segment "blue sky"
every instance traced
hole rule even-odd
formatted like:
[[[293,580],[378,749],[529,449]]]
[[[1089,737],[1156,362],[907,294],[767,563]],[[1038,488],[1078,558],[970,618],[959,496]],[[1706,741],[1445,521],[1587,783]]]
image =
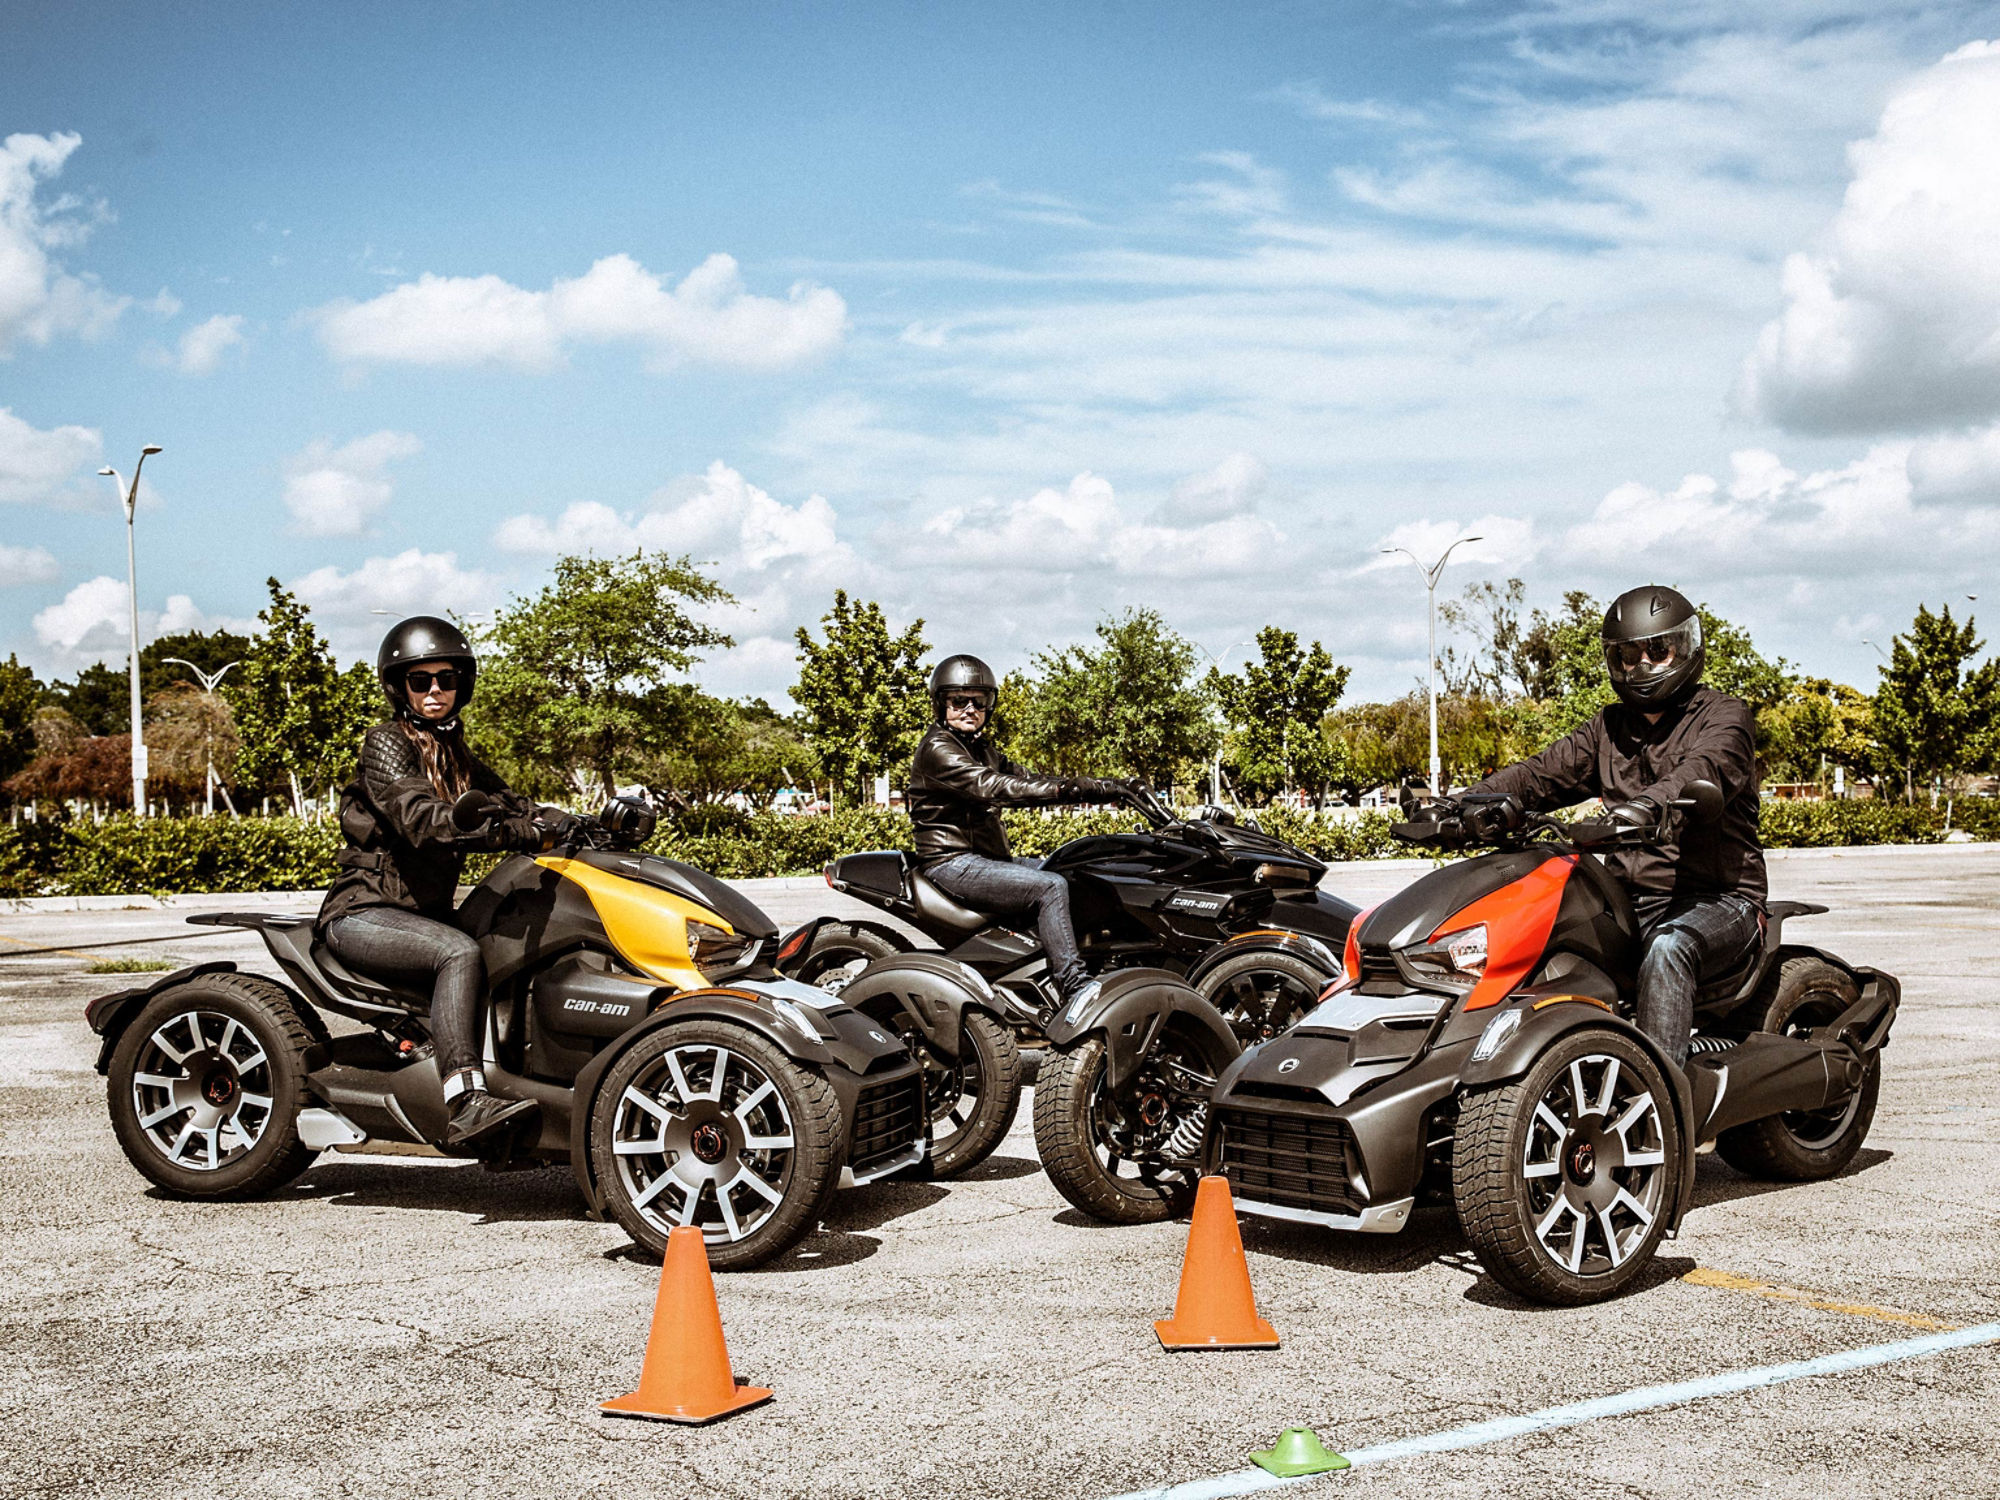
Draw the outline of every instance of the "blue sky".
[[[540,582],[557,551],[651,546],[707,560],[743,602],[721,618],[742,644],[699,674],[720,691],[779,694],[793,677],[789,638],[844,586],[1005,667],[1084,634],[1107,609],[1146,603],[1225,659],[1267,622],[1325,639],[1371,697],[1401,691],[1422,668],[1422,590],[1385,545],[1431,553],[1468,530],[1445,587],[1520,574],[1536,599],[1675,580],[1797,663],[1859,683],[1918,602],[1965,604],[2000,551],[2000,49],[2000,5],[1531,3],[1527,5],[362,6],[15,5],[0,77],[0,646],[52,674],[122,651],[123,537],[102,466],[155,441],[140,519],[140,604],[152,629],[244,622],[271,574],[298,588],[343,653],[366,654],[389,612],[481,611]]]

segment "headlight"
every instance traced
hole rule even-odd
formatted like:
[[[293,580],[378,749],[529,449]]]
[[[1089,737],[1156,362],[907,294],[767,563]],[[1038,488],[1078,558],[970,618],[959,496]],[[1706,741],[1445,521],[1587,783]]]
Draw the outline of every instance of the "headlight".
[[[727,972],[741,965],[756,946],[756,940],[691,918],[686,924],[689,952],[695,966],[712,978],[719,972]]]
[[[1397,954],[1398,963],[1413,983],[1443,987],[1456,993],[1467,993],[1483,978],[1487,957],[1487,927],[1481,923],[1440,937],[1420,947],[1403,950]]]

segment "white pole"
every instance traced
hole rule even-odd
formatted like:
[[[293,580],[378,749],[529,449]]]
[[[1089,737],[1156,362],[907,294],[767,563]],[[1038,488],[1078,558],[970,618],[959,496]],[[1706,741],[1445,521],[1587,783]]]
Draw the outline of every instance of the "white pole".
[[[134,815],[142,818],[149,815],[145,790],[148,766],[143,734],[139,654],[140,650],[136,593],[135,514],[136,498],[145,457],[162,451],[159,445],[143,446],[129,489],[123,486],[121,477],[108,466],[98,472],[119,482],[128,535],[129,668],[132,789]]]
[[[1400,553],[1410,558],[1424,576],[1427,588],[1427,683],[1429,734],[1429,753],[1428,766],[1430,795],[1434,801],[1440,794],[1441,764],[1438,745],[1435,631],[1435,587],[1452,553],[1458,545],[1483,539],[1477,535],[1460,537],[1448,546],[1435,564],[1427,566],[1405,547],[1382,549],[1385,555]]]

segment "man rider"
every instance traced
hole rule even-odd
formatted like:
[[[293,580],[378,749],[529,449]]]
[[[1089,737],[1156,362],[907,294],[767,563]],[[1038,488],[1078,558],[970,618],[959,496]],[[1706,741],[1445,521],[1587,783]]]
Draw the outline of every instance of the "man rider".
[[[1707,780],[1722,788],[1722,815],[1701,825],[1684,819],[1665,841],[1606,852],[1605,860],[1631,894],[1642,943],[1638,990],[1639,1027],[1680,1064],[1688,1058],[1695,994],[1702,983],[1737,967],[1761,940],[1768,880],[1758,832],[1759,796],[1752,711],[1741,699],[1698,685],[1706,659],[1701,623],[1696,607],[1671,587],[1645,586],[1618,596],[1605,615],[1601,636],[1610,680],[1618,699],[1578,730],[1529,759],[1498,771],[1469,790],[1474,793],[1514,794],[1531,810],[1546,811],[1594,796],[1602,798],[1613,821],[1638,829],[1654,830],[1692,781]]]
[[[998,914],[1033,914],[1051,975],[1065,1005],[1080,999],[1090,985],[1070,917],[1068,883],[1059,875],[1043,870],[1038,859],[1012,856],[999,813],[1001,807],[1120,800],[1133,794],[1128,783],[1101,778],[1044,776],[1025,771],[1004,755],[986,734],[997,695],[997,679],[983,660],[956,654],[937,665],[929,685],[935,720],[917,749],[906,795],[920,868],[939,889],[976,910]]]

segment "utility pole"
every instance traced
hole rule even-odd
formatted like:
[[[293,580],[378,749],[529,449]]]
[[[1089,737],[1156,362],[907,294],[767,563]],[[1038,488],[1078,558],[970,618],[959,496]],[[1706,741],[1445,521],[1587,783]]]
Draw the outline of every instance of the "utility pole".
[[[1460,537],[1450,544],[1434,564],[1427,566],[1405,547],[1382,549],[1385,555],[1400,553],[1411,560],[1425,577],[1428,600],[1427,631],[1427,679],[1429,710],[1429,789],[1433,801],[1440,796],[1441,763],[1438,744],[1435,627],[1435,588],[1452,552],[1459,545],[1484,539],[1476,535]]]
[[[147,752],[143,737],[134,531],[134,516],[141,471],[146,457],[163,451],[159,445],[144,445],[128,488],[115,469],[108,466],[99,471],[100,475],[112,477],[119,484],[128,533],[128,571],[131,756],[134,816],[144,818],[148,812],[146,800]]]
[[[213,700],[217,686],[226,673],[241,662],[231,661],[212,674],[207,673],[193,663],[181,658],[166,658],[165,663],[185,665],[200,682],[205,696]],[[206,771],[206,791],[205,816],[212,816],[214,796],[218,783],[213,765],[212,748],[212,729],[209,722],[204,723]],[[223,795],[231,814],[235,815],[233,804],[224,786]],[[209,706],[209,714],[214,713],[212,700]]]

